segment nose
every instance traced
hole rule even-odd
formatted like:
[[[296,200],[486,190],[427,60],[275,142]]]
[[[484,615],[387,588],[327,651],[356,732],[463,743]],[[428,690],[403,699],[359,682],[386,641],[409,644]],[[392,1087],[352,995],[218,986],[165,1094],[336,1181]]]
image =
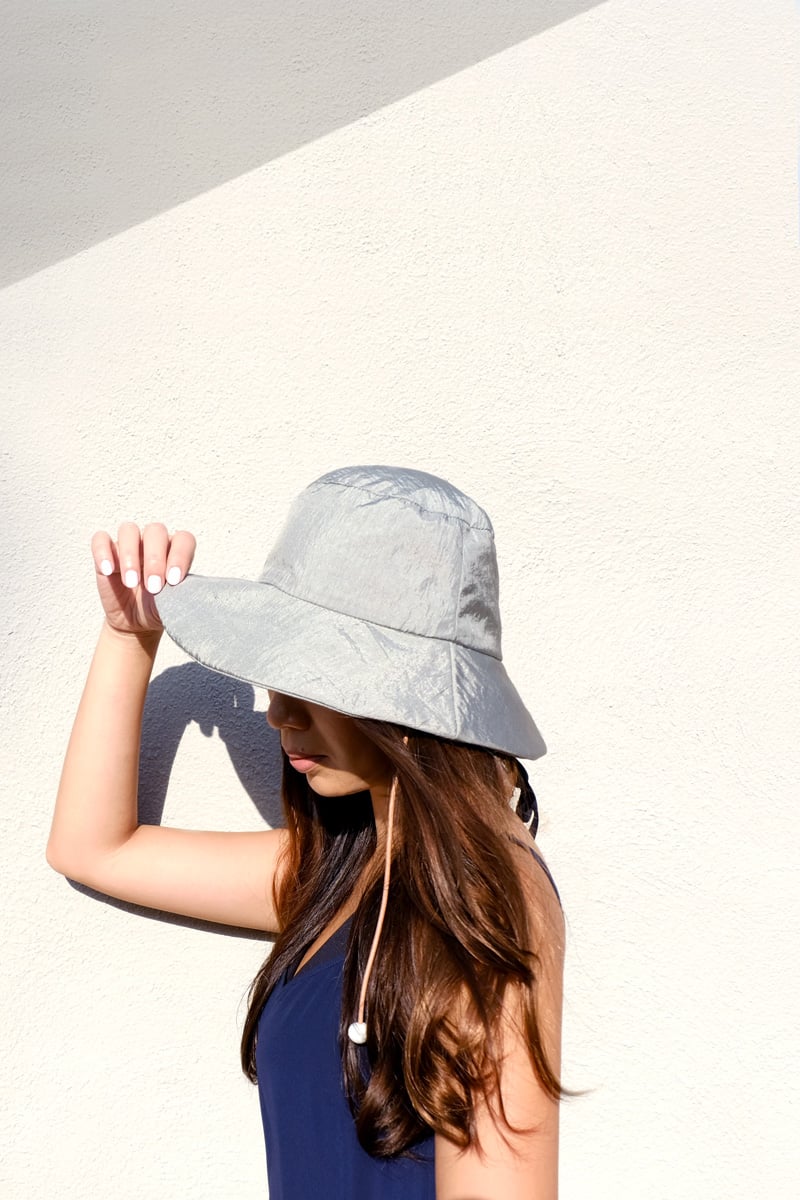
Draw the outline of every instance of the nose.
[[[303,700],[280,693],[269,691],[270,701],[266,715],[267,722],[273,728],[277,730],[287,727],[302,730],[309,728],[310,724],[310,715]]]

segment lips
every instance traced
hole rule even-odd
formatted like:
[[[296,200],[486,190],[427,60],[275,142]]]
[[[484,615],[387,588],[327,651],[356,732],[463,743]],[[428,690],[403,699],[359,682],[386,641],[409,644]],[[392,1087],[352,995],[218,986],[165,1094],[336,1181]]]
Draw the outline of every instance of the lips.
[[[287,752],[290,763],[293,768],[303,773],[307,773],[322,761],[327,756],[321,755],[303,755]]]

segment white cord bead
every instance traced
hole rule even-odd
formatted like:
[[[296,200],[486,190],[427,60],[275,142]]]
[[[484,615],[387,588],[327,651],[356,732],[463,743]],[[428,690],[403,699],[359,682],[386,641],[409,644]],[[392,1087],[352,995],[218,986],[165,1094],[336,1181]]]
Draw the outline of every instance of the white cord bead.
[[[356,1021],[351,1023],[348,1029],[348,1036],[351,1041],[356,1044],[365,1044],[367,1039],[367,1027],[365,1022]]]

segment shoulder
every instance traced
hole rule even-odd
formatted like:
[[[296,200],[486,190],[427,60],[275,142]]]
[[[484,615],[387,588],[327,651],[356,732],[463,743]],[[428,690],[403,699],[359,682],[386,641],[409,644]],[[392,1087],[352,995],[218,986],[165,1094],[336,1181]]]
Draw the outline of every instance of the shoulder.
[[[436,1200],[459,1200],[466,1196],[480,1196],[485,1200],[528,1200],[534,1194],[544,1200],[555,1200],[558,1189],[558,1151],[559,1103],[552,1089],[543,1084],[540,1068],[543,1059],[556,1078],[560,1071],[564,922],[561,906],[539,849],[528,832],[519,822],[510,844],[512,860],[518,874],[525,903],[531,950],[536,955],[532,988],[516,987],[507,989],[499,1022],[500,1065],[499,1089],[479,1100],[474,1109],[474,1141],[467,1149],[456,1145],[445,1136],[436,1134]]]
[[[511,854],[525,899],[532,932],[539,947],[544,942],[563,955],[565,938],[565,923],[561,899],[557,886],[543,853],[528,830],[514,817],[515,824],[510,825],[507,830],[511,849]]]

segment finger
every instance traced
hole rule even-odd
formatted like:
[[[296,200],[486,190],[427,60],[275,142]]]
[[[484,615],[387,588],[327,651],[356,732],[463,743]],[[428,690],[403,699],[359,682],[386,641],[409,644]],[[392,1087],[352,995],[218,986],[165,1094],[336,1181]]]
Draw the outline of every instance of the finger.
[[[105,530],[95,532],[91,540],[91,549],[95,567],[97,573],[109,577],[117,568],[115,548],[109,534]]]
[[[142,535],[142,557],[143,577],[147,591],[153,594],[159,593],[164,584],[169,537],[166,527],[160,523],[150,523],[144,529]]]
[[[140,531],[138,526],[131,522],[124,522],[119,526],[117,543],[121,576],[125,586],[132,589],[138,586],[140,577]]]
[[[170,543],[167,561],[167,568],[166,579],[171,586],[180,582],[188,572],[191,566],[196,548],[196,538],[188,531],[183,530],[173,534]]]

